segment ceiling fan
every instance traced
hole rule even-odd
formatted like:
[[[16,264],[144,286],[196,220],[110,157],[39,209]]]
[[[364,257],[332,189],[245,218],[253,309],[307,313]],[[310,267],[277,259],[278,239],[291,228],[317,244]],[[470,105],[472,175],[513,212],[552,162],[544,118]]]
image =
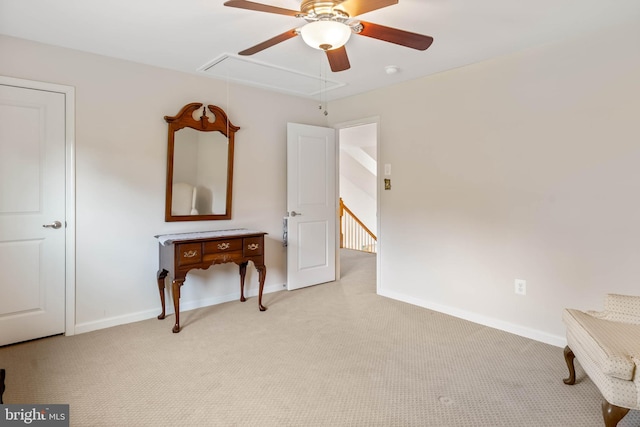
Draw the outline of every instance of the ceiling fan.
[[[350,65],[347,53],[344,46],[349,39],[352,33],[400,45],[419,50],[425,50],[434,42],[432,37],[354,19],[355,16],[396,4],[399,0],[302,0],[300,11],[292,10],[245,0],[229,0],[224,3],[225,6],[257,11],[291,16],[304,19],[307,23],[301,27],[290,30],[240,52],[239,55],[251,55],[301,34],[304,41],[312,47],[325,51],[332,71],[337,72],[349,69]]]

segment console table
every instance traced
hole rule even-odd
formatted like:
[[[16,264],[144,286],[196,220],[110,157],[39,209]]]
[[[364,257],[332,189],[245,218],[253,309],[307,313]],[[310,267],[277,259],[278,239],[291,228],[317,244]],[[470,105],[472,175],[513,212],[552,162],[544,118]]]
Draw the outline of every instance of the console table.
[[[259,274],[259,289],[258,304],[260,312],[268,309],[262,305],[262,296],[266,272],[266,268],[264,264],[264,237],[267,233],[253,230],[239,229],[201,232],[159,235],[155,236],[159,241],[159,269],[157,275],[157,279],[162,307],[162,312],[157,319],[165,319],[165,279],[168,274],[172,282],[172,293],[175,312],[175,324],[172,331],[177,334],[180,330],[180,290],[185,280],[187,273],[192,269],[207,269],[212,265],[233,262],[239,265],[240,281],[240,301],[245,301],[244,292],[244,285],[246,270],[248,262],[252,261]]]

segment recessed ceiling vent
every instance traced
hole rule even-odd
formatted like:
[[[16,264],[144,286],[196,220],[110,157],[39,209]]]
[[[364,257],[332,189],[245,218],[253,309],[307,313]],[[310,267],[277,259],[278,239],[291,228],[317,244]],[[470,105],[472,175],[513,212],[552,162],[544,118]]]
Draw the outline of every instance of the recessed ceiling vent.
[[[341,87],[346,84],[316,76],[308,75],[295,71],[239,57],[229,54],[224,54],[198,69],[201,72],[220,79],[282,92],[309,97]]]

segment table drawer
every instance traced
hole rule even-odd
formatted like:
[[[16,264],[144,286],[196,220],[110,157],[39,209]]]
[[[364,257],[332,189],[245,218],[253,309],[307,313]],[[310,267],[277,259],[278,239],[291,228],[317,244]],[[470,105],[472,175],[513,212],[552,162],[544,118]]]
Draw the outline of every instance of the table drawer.
[[[243,256],[241,251],[234,251],[230,252],[206,253],[203,256],[203,261],[206,263],[211,263],[216,264],[220,263],[233,262],[242,260]]]
[[[209,242],[204,242],[204,253],[207,254],[222,253],[236,251],[240,251],[242,248],[242,239],[228,239],[226,240],[221,240]]]
[[[179,266],[184,265],[196,264],[202,261],[202,243],[191,243],[189,244],[178,244],[176,248],[176,253],[177,263]]]
[[[263,254],[263,240],[264,240],[262,236],[258,237],[251,237],[243,239],[243,256],[258,256]]]

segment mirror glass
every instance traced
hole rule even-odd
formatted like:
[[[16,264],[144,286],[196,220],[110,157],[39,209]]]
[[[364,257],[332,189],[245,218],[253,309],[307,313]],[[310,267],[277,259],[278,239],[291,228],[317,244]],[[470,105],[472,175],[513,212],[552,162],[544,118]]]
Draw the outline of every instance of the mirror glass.
[[[191,128],[183,128],[175,133],[172,187],[173,185],[171,216],[192,215],[225,215],[226,211],[228,140],[221,132],[201,132]]]
[[[165,210],[165,221],[174,221],[231,219],[231,204],[233,168],[233,150],[234,134],[239,128],[232,125],[228,120],[224,111],[218,107],[210,105],[205,107],[198,103],[192,103],[184,107],[176,117],[164,116],[169,124],[168,158],[167,169],[167,186]]]

